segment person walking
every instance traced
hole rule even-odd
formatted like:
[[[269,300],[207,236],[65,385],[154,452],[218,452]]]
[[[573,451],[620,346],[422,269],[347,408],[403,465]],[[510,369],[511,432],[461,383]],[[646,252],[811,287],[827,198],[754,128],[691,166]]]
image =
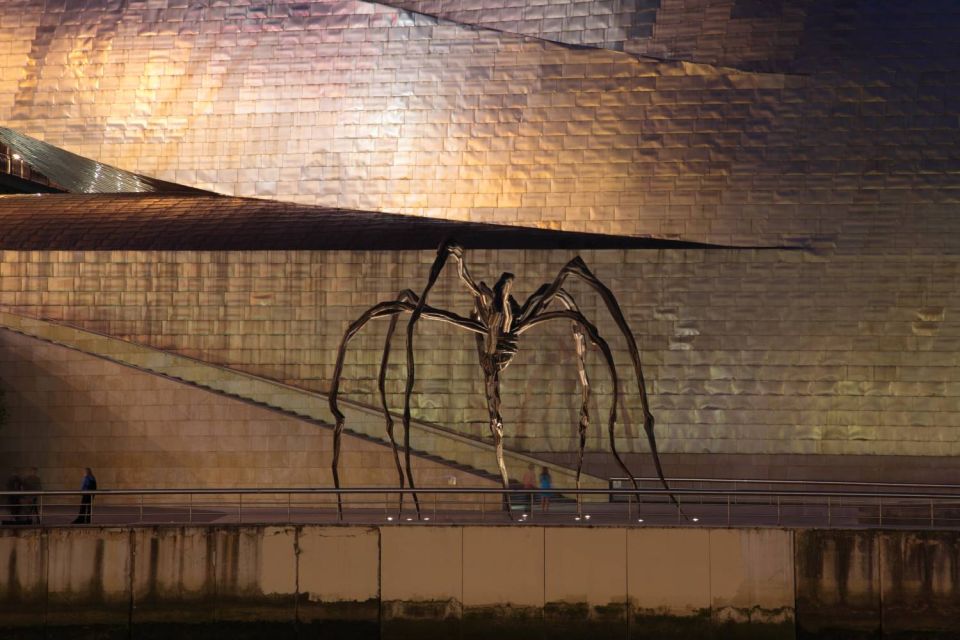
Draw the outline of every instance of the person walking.
[[[91,520],[93,495],[88,493],[81,496],[81,509],[79,514],[72,524],[90,524]],[[97,491],[97,481],[90,467],[86,467],[82,483],[81,491]]]
[[[21,512],[23,517],[22,520],[29,524],[40,524],[40,519],[38,505],[39,497],[35,495],[30,496],[23,496]],[[22,479],[22,491],[42,491],[42,483],[36,467],[29,467],[27,476]]]
[[[551,498],[552,480],[550,473],[547,467],[543,467],[539,476],[539,480],[541,504],[541,510],[545,513],[549,511],[550,499]]]

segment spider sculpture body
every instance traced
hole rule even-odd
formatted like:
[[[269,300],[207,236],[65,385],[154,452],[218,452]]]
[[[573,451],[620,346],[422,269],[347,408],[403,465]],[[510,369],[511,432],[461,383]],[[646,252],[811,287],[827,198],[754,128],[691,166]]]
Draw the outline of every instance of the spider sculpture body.
[[[403,416],[406,481],[411,490],[415,488],[410,459],[410,401],[415,381],[414,330],[420,318],[448,323],[474,334],[483,375],[490,429],[496,449],[497,461],[504,489],[510,488],[503,456],[503,422],[501,414],[500,374],[517,355],[519,336],[536,326],[555,320],[570,321],[576,354],[582,400],[579,421],[579,453],[575,484],[579,488],[586,437],[590,422],[589,408],[590,384],[585,364],[588,341],[600,349],[612,380],[613,395],[607,421],[611,451],[621,469],[638,489],[636,481],[616,450],[615,435],[619,397],[619,378],[610,347],[590,321],[581,312],[575,300],[562,286],[569,276],[580,278],[600,295],[613,319],[626,339],[634,368],[642,407],[644,427],[657,473],[665,489],[669,490],[659,459],[654,432],[654,417],[650,411],[636,341],[612,292],[594,276],[579,256],[567,263],[551,283],[543,284],[521,304],[510,294],[515,275],[504,272],[492,287],[474,280],[466,268],[462,247],[452,242],[443,242],[439,248],[424,289],[419,295],[406,289],[396,299],[375,304],[349,326],[340,344],[329,396],[330,409],[335,418],[332,470],[335,488],[340,488],[338,463],[345,416],[339,409],[337,400],[347,347],[351,339],[372,319],[390,317],[379,375],[378,384],[388,437],[392,445],[401,489],[406,482],[394,433],[394,424],[387,404],[385,388],[386,371],[398,318],[403,314],[410,314],[406,329],[406,378]],[[427,304],[428,296],[450,256],[456,261],[460,279],[473,297],[474,307],[468,318]],[[419,502],[414,491],[413,498],[419,516]],[[342,503],[338,495],[338,512],[342,518]],[[671,500],[680,507],[671,493]]]

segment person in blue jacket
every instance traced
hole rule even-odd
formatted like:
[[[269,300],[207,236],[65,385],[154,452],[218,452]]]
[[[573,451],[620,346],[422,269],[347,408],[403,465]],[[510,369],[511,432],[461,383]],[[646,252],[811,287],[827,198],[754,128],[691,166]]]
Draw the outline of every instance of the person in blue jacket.
[[[77,518],[72,522],[75,524],[91,524],[93,494],[84,494],[81,499],[81,508],[80,513]],[[97,491],[97,481],[90,467],[86,467],[82,483],[81,491]]]
[[[551,497],[552,479],[547,467],[543,467],[539,477],[539,487],[541,490],[540,496],[541,500],[541,508],[543,512],[548,512]]]

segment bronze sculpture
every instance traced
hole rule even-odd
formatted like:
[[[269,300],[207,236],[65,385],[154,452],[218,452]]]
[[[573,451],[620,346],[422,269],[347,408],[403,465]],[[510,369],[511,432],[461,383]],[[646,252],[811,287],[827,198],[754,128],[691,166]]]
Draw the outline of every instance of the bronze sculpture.
[[[404,488],[404,475],[393,430],[394,424],[386,401],[385,380],[392,339],[400,314],[411,313],[406,330],[406,378],[403,417],[406,476],[410,489],[415,489],[410,460],[410,400],[415,380],[414,329],[420,317],[448,323],[473,333],[476,338],[494,444],[503,487],[510,488],[503,456],[503,424],[500,412],[500,374],[517,354],[519,336],[535,326],[553,320],[570,320],[572,325],[582,397],[579,424],[579,453],[575,485],[579,489],[586,435],[590,420],[589,410],[590,386],[585,366],[586,340],[597,346],[603,355],[612,378],[613,396],[608,418],[608,428],[611,451],[620,467],[638,490],[636,481],[616,450],[614,434],[619,396],[618,375],[609,345],[581,312],[575,300],[562,286],[569,275],[581,278],[600,295],[614,320],[626,339],[637,379],[643,414],[643,422],[657,473],[665,489],[670,490],[662,470],[654,433],[654,418],[650,410],[636,341],[613,294],[588,268],[579,256],[569,261],[551,283],[541,285],[521,306],[510,293],[514,278],[512,273],[503,273],[492,288],[471,278],[464,261],[462,247],[453,242],[442,242],[432,266],[426,286],[419,296],[411,290],[403,290],[395,300],[381,302],[371,307],[348,327],[340,344],[329,394],[329,405],[335,419],[332,471],[335,488],[340,488],[338,466],[344,415],[339,409],[337,399],[347,346],[351,338],[372,319],[390,317],[378,379],[378,385],[388,436],[392,445],[400,482],[400,488]],[[474,298],[474,308],[469,318],[427,305],[427,298],[450,255],[456,260],[459,277]],[[415,491],[412,497],[419,517],[420,507]],[[338,493],[338,513],[342,519],[342,502]],[[547,310],[556,301],[563,309]],[[680,508],[676,498],[670,493],[671,500]]]

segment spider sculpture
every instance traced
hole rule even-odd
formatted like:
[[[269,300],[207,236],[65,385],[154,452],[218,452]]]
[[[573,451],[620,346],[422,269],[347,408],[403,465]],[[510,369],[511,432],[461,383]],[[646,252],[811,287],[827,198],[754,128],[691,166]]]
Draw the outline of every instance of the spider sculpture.
[[[654,416],[650,413],[637,343],[610,289],[594,276],[579,255],[567,263],[552,282],[541,286],[521,304],[510,294],[515,275],[504,272],[492,288],[471,278],[464,261],[462,247],[452,242],[443,242],[439,248],[425,287],[419,296],[408,288],[394,300],[381,302],[371,307],[349,326],[340,344],[329,396],[329,404],[335,420],[332,470],[335,488],[340,488],[338,465],[345,416],[339,409],[337,399],[348,342],[372,319],[390,317],[379,374],[378,385],[388,435],[393,449],[401,490],[404,486],[404,475],[385,392],[385,382],[393,335],[400,315],[410,313],[406,328],[406,378],[403,416],[406,480],[411,490],[415,489],[410,459],[410,400],[415,381],[414,330],[420,318],[448,323],[474,334],[483,375],[490,427],[496,449],[497,461],[504,489],[510,488],[503,456],[503,422],[501,414],[500,375],[517,354],[520,335],[541,324],[556,320],[571,321],[582,399],[579,420],[579,453],[575,485],[579,488],[586,437],[590,422],[589,410],[590,386],[585,365],[587,340],[598,347],[604,357],[612,380],[613,396],[607,422],[611,451],[620,467],[638,489],[636,481],[616,450],[615,433],[619,395],[618,375],[609,345],[581,312],[575,300],[562,286],[569,276],[579,277],[598,293],[626,339],[636,376],[643,414],[643,423],[658,476],[666,490],[670,490],[661,468],[654,432]],[[474,308],[469,318],[427,304],[427,297],[450,256],[456,260],[459,278],[474,298]],[[413,498],[419,518],[421,506],[414,491]],[[342,519],[342,502],[338,493],[338,513]],[[679,507],[677,500],[670,494],[671,500]]]

